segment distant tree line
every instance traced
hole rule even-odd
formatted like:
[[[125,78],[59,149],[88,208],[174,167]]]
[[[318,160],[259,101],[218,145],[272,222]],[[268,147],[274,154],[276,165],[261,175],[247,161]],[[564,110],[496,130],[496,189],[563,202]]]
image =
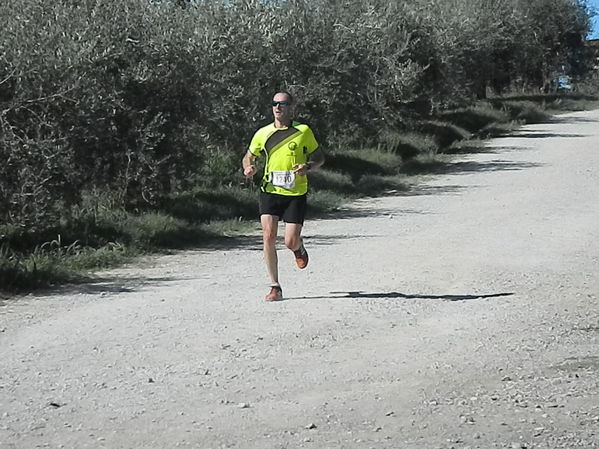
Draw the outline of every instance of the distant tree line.
[[[324,143],[331,146],[371,140],[387,127],[402,128],[417,118],[471,102],[491,94],[548,88],[558,67],[565,66],[573,77],[584,76],[588,63],[583,42],[589,31],[591,14],[583,0],[291,0],[198,0],[194,1],[106,0],[22,0],[0,2],[0,15],[4,23],[0,37],[0,225],[41,229],[96,207],[137,208],[156,207],[173,192],[199,185],[214,186],[237,182],[239,160],[253,131],[269,119],[268,100],[277,88],[295,92],[303,118],[311,123]]]

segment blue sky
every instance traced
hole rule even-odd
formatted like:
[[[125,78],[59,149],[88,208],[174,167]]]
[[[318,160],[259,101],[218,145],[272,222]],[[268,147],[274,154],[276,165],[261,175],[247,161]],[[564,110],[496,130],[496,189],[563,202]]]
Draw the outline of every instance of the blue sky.
[[[593,19],[593,29],[590,34],[588,38],[595,39],[599,38],[599,17],[596,15]],[[599,0],[588,0],[587,3],[589,6],[595,8],[598,12],[599,10]]]

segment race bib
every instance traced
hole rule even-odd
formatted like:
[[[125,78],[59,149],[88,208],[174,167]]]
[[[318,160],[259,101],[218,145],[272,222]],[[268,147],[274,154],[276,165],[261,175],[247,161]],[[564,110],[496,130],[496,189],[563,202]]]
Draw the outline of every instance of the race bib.
[[[295,186],[295,173],[292,171],[271,171],[271,184],[275,186],[285,188],[283,189],[292,190]]]

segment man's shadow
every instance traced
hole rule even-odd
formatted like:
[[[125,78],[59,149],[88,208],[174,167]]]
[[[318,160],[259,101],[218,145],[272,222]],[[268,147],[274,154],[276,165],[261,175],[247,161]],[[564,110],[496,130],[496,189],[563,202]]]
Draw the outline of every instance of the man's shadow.
[[[326,296],[312,296],[288,297],[283,299],[290,300],[315,299],[404,299],[418,299],[433,300],[456,301],[463,301],[479,299],[486,299],[511,296],[515,294],[510,292],[487,294],[475,294],[453,295],[436,295],[414,294],[407,294],[399,292],[376,292],[351,291],[347,292],[331,292]]]

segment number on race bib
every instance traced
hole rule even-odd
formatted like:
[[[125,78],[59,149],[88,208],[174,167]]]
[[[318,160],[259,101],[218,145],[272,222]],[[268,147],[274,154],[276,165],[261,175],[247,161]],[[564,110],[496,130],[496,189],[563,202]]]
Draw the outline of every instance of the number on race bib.
[[[293,189],[295,185],[295,173],[292,171],[274,171],[270,173],[272,173],[271,180],[272,185],[276,186],[281,187],[288,190]]]

